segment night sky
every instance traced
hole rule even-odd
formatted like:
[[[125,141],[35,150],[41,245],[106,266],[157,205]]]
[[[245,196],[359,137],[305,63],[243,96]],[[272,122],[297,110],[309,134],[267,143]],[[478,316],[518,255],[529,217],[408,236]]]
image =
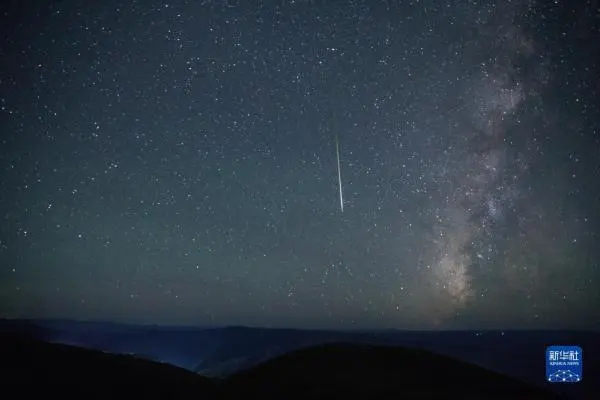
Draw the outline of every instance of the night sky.
[[[600,38],[600,9],[597,1],[349,1],[64,1],[1,2],[0,20],[0,317],[67,318],[153,324],[239,325],[321,328],[416,328],[439,329],[600,328],[600,60],[596,46]],[[336,136],[339,146],[343,212],[340,205]]]

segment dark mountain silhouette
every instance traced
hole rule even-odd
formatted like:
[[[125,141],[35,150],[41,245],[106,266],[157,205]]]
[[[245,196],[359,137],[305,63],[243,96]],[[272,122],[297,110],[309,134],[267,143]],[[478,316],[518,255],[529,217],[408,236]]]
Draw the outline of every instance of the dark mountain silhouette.
[[[347,343],[420,349],[442,355],[490,370],[571,398],[594,398],[600,391],[600,381],[592,378],[600,373],[600,336],[599,332],[567,331],[403,331],[393,330],[371,331],[338,331],[236,327],[214,328],[204,327],[149,326],[117,324],[108,322],[94,322],[59,320],[0,320],[0,332],[13,332],[15,336],[103,351],[107,353],[132,355],[136,357],[180,367],[203,376],[225,380],[234,373],[250,369],[274,358],[305,348],[334,343]],[[550,384],[546,382],[544,361],[546,345],[574,344],[584,348],[584,368],[583,381],[577,385]]]
[[[266,362],[252,369],[235,374],[227,380],[227,388],[236,394],[264,399],[276,399],[292,397],[317,399],[342,398],[389,399],[407,398],[514,399],[548,399],[557,397],[541,389],[529,386],[519,381],[469,364],[421,350],[392,347],[349,344],[329,344],[295,351]]]
[[[42,340],[51,340],[55,337],[60,334],[60,331],[52,327],[43,326],[42,324],[32,320],[22,320],[0,319],[0,334],[11,334],[18,337]]]
[[[362,398],[369,399],[426,397],[437,396],[443,398],[458,396],[465,398],[549,399],[555,398],[541,390],[490,371],[442,356],[419,350],[350,344],[329,344],[299,350],[281,356],[225,379],[210,379],[180,368],[126,355],[117,355],[65,345],[46,342],[5,332],[0,334],[0,367],[4,391],[18,390],[21,397],[39,396],[67,398],[120,398],[124,397],[184,399],[237,399],[258,398],[262,399],[299,398],[315,399],[324,398]]]
[[[5,332],[0,334],[0,383],[7,396],[13,392],[12,386],[20,398],[36,398],[40,395],[59,398],[103,399],[128,397],[150,399],[176,399],[181,398],[212,399],[216,398],[217,392],[216,382],[186,370],[166,364],[158,363],[126,355],[118,355],[61,344],[43,342],[34,338],[21,336]]]

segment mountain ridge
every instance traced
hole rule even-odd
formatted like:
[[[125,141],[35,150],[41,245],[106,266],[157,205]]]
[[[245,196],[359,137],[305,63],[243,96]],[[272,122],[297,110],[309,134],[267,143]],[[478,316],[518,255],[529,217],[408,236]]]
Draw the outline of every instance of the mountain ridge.
[[[22,394],[59,395],[63,398],[85,397],[90,398],[120,397],[126,393],[133,393],[150,398],[168,398],[239,399],[253,396],[269,399],[303,396],[309,398],[344,398],[362,393],[365,398],[395,398],[408,394],[457,394],[479,396],[492,393],[489,386],[506,388],[502,393],[513,398],[529,398],[550,399],[558,397],[546,391],[466,363],[421,350],[362,345],[347,343],[327,344],[300,349],[277,357],[224,379],[211,379],[171,365],[158,363],[128,355],[118,355],[61,344],[50,343],[3,332],[0,336],[0,369],[4,371],[4,387],[18,387]],[[431,371],[463,371],[465,376],[476,380],[471,382],[454,382],[443,380]],[[406,376],[418,363],[423,370],[418,374],[430,377],[420,381]],[[435,392],[425,383],[437,379]]]

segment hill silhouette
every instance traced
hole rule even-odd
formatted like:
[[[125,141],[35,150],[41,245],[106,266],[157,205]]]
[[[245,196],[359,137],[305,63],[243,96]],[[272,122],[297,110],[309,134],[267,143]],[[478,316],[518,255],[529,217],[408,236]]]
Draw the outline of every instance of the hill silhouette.
[[[251,397],[256,396],[266,399],[286,398],[292,395],[301,398],[361,398],[372,399],[425,398],[530,399],[548,399],[557,397],[541,389],[529,386],[519,381],[479,367],[422,350],[393,347],[349,344],[327,344],[295,351],[266,362],[252,369],[235,374],[227,380],[228,388]]]
[[[224,379],[213,379],[204,377],[187,370],[126,355],[117,355],[65,345],[45,342],[29,337],[4,333],[0,335],[0,367],[4,388],[18,386],[20,396],[29,397],[40,394],[65,398],[113,398],[130,397],[188,399],[306,398],[310,399],[331,398],[358,398],[373,399],[417,397],[440,398],[457,397],[466,398],[547,399],[556,398],[540,389],[531,387],[519,381],[469,364],[421,350],[350,344],[334,344],[315,346],[291,352]]]
[[[200,398],[211,399],[216,398],[216,382],[181,368],[142,359],[127,355],[118,355],[61,344],[43,342],[35,338],[3,332],[0,336],[0,380],[4,390],[8,386],[16,387],[21,398],[33,398],[37,395],[52,396],[59,398],[103,398],[142,397],[146,399],[157,399]],[[204,397],[197,397],[199,393]]]

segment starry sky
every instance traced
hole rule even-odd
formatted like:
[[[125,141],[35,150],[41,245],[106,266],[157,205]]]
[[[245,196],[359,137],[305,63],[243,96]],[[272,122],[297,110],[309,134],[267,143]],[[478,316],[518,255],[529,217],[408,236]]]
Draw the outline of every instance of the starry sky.
[[[312,328],[501,329],[557,328],[600,329],[600,126],[597,43],[600,36],[600,9],[596,1],[316,1],[51,1],[1,2],[0,25],[0,317],[66,318],[159,324],[280,326]],[[339,171],[336,156],[336,137],[339,144]]]

